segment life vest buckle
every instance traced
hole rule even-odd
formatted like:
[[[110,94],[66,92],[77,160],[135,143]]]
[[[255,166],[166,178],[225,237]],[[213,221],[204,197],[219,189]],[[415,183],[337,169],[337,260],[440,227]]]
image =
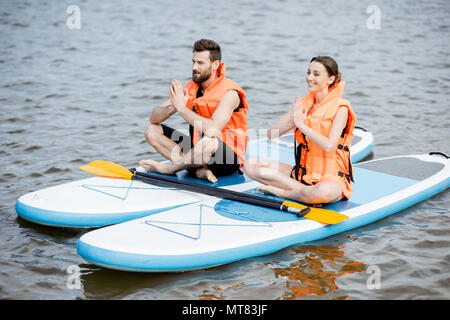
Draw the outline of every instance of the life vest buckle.
[[[337,149],[343,149],[345,151],[349,152],[350,151],[347,145],[345,146],[344,146],[341,144],[340,143],[337,147]]]

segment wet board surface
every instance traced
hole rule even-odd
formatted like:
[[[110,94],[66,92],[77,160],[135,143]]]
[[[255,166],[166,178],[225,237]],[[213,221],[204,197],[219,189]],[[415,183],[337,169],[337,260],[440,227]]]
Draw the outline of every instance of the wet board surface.
[[[211,197],[200,202],[176,208],[131,221],[88,232],[81,237],[77,245],[78,254],[90,263],[108,268],[122,270],[147,272],[185,271],[211,267],[255,256],[269,254],[291,245],[317,240],[373,222],[399,211],[448,188],[450,184],[450,160],[440,155],[423,154],[391,157],[362,163],[354,165],[354,192],[349,200],[327,205],[323,207],[348,215],[349,219],[334,225],[327,225],[276,210]],[[243,192],[256,193],[257,181],[245,185]]]
[[[98,227],[120,223],[184,205],[201,201],[206,197],[201,194],[147,184],[143,182],[93,176],[89,178],[71,182],[31,192],[20,197],[16,202],[15,208],[20,217],[38,224],[61,227],[80,228]],[[248,142],[247,158],[268,158],[280,160],[293,165],[295,161],[293,154],[294,142],[293,134],[271,140],[263,139]],[[361,129],[355,129],[351,152],[353,162],[357,162],[367,156],[373,149],[373,137],[371,133]],[[183,171],[177,174],[176,178],[180,180],[206,184],[217,187],[231,188],[251,182],[249,178],[238,173],[224,177],[220,177],[218,182],[214,184],[187,176],[187,171]]]

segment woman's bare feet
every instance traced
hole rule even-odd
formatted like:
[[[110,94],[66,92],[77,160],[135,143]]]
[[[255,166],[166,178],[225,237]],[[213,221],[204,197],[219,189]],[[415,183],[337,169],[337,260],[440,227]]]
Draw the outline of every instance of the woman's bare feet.
[[[269,195],[272,195],[280,197],[283,190],[273,186],[265,185],[257,188],[258,192]]]
[[[286,193],[287,191],[273,186],[263,185],[265,186],[257,187],[259,188],[257,190],[261,193],[276,196],[280,198],[285,198],[300,202],[302,202],[297,199],[288,197],[286,197]],[[322,207],[324,203],[319,203],[315,204],[308,204],[309,206],[314,207]]]

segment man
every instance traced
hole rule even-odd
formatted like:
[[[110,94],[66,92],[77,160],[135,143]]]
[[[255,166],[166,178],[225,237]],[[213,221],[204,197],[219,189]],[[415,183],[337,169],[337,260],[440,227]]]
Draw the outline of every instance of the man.
[[[200,39],[194,45],[193,51],[192,80],[183,88],[178,80],[173,80],[169,92],[169,99],[154,109],[150,117],[150,123],[145,133],[146,140],[151,145],[162,155],[172,163],[162,163],[152,160],[142,160],[138,163],[146,170],[166,174],[174,174],[179,171],[185,169],[197,177],[216,183],[218,177],[232,174],[240,169],[244,163],[248,137],[247,112],[248,108],[245,93],[235,82],[225,77],[225,65],[221,60],[220,46],[212,40]],[[190,137],[163,124],[163,122],[177,112],[189,125]]]

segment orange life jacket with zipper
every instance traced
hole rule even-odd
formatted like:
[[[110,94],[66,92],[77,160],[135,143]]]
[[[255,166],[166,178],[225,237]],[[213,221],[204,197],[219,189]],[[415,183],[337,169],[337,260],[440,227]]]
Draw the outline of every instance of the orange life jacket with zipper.
[[[240,106],[234,110],[229,121],[218,136],[222,141],[234,151],[238,158],[240,167],[242,167],[244,163],[248,139],[248,131],[247,116],[248,106],[245,94],[242,88],[237,85],[234,81],[224,76],[226,67],[222,61],[217,71],[218,78],[207,88],[203,91],[203,96],[197,98],[197,92],[200,86],[192,80],[184,87],[188,89],[188,99],[186,107],[195,112],[202,117],[209,118],[213,115],[224,95],[230,90],[236,90],[240,98]],[[194,128],[193,133],[192,142],[195,145],[203,134]]]
[[[306,117],[304,123],[316,132],[328,138],[335,117],[340,107],[346,107],[348,110],[348,118],[347,123],[338,142],[337,148],[328,153],[313,142],[301,132],[298,128],[294,127],[294,131],[296,143],[295,150],[295,157],[296,163],[292,171],[291,176],[301,182],[308,185],[312,185],[325,180],[332,180],[340,182],[343,188],[343,194],[348,200],[352,192],[351,183],[354,181],[353,176],[352,164],[350,158],[350,147],[353,136],[353,131],[356,120],[356,116],[348,100],[342,98],[345,82],[339,82],[330,89],[328,94],[315,111]],[[314,106],[314,93],[310,93],[302,97],[302,107],[308,111]]]

